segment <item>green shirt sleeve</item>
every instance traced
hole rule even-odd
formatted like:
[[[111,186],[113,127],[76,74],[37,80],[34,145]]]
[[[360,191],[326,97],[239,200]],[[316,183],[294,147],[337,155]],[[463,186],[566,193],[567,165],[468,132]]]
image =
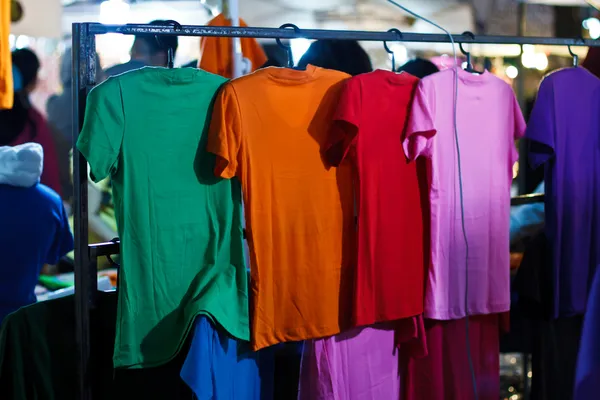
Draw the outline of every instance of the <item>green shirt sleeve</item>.
[[[84,124],[77,141],[77,147],[89,163],[91,171],[91,176],[94,181],[98,182],[117,171],[120,151],[123,138],[124,124],[123,102],[119,78],[110,78],[89,92],[87,101]]]

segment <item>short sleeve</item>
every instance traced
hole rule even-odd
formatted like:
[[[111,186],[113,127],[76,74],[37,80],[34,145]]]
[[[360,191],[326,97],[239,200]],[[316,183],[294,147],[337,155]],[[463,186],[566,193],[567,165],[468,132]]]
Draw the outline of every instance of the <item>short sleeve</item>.
[[[334,166],[338,166],[345,158],[354,140],[360,129],[361,107],[362,93],[361,86],[361,82],[359,78],[352,78],[345,82],[333,119],[333,122],[325,149],[325,155],[328,162]]]
[[[435,113],[435,94],[433,85],[429,84],[427,78],[419,82],[412,102],[406,132],[403,141],[403,145],[406,156],[410,160],[414,160],[420,156],[431,157],[431,145],[432,139],[436,132],[433,116]]]
[[[118,78],[110,78],[92,90],[88,96],[83,127],[77,141],[77,147],[86,159],[90,166],[92,179],[97,183],[118,170],[118,162],[124,131],[124,114],[121,90]]]
[[[554,92],[552,80],[545,78],[541,84],[538,93],[527,127],[525,136],[528,141],[528,158],[532,168],[536,168],[548,161],[554,154],[555,125],[554,108]]]
[[[209,132],[207,150],[217,156],[215,168],[214,172],[216,176],[230,179],[238,174],[239,162],[239,155],[242,143],[241,113],[235,89],[231,83],[226,83],[222,88],[215,101]]]
[[[511,166],[517,161],[519,155],[516,147],[513,142],[520,139],[525,135],[526,128],[526,124],[520,106],[511,88],[510,93],[512,104],[511,104],[513,119],[512,130],[510,138],[511,140]]]
[[[69,223],[66,211],[61,201],[58,201],[59,207],[56,213],[57,228],[50,248],[46,257],[45,263],[51,265],[57,264],[60,259],[74,249],[74,242]]]

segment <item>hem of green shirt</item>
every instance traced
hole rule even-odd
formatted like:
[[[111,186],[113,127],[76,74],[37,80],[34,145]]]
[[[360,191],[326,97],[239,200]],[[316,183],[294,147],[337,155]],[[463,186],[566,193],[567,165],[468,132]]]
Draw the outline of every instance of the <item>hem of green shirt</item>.
[[[214,326],[215,330],[222,329],[228,334],[237,340],[248,342],[250,341],[249,325],[247,324],[243,327],[239,327],[236,329],[229,329],[218,321],[226,320],[227,318],[221,319],[216,317],[212,312],[206,310],[202,310],[195,313],[194,318],[190,318],[180,339],[178,345],[173,353],[165,359],[153,361],[140,361],[130,364],[124,364],[118,361],[120,358],[124,358],[126,357],[113,356],[113,368],[133,369],[137,369],[158,367],[168,363],[178,356],[184,345],[193,326],[199,316],[204,316],[210,319]],[[243,325],[238,323],[234,325]]]

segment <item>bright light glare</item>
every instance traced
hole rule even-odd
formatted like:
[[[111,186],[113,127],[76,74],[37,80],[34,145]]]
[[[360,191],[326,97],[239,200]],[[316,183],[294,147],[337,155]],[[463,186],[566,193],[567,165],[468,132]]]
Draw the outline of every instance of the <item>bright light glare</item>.
[[[311,41],[307,39],[300,38],[290,40],[290,44],[293,58],[295,64],[297,64],[302,57],[310,47]]]
[[[536,53],[532,52],[525,52],[525,50],[521,56],[521,61],[522,65],[526,68],[535,68],[536,66]]]
[[[106,24],[125,24],[127,23],[130,6],[122,0],[105,0],[100,5],[100,15],[99,19],[101,23]]]
[[[466,69],[468,65],[468,64],[465,60],[463,63],[462,61],[461,67],[462,69]]]
[[[526,53],[534,53],[535,51],[535,46],[530,44],[526,44],[522,46],[523,48],[523,52]]]
[[[30,38],[27,36],[23,35],[19,35],[16,39],[15,46],[16,49],[22,49],[28,47],[30,44]]]
[[[9,48],[12,49],[15,47],[16,41],[16,36],[14,34],[10,34],[9,37]]]
[[[510,65],[506,67],[505,72],[508,78],[513,79],[515,79],[518,75],[519,71],[518,70],[515,66],[511,65]]]
[[[535,47],[532,45],[523,45],[523,52],[521,56],[521,61],[522,65],[526,68],[535,68],[535,59],[536,61],[535,54]]]
[[[545,53],[536,53],[535,56],[535,68],[539,70],[539,71],[543,71],[547,69],[548,65],[548,59]]]
[[[397,43],[395,43],[390,45],[390,49],[393,53],[395,58],[396,68],[397,68],[405,64],[408,59],[408,53],[407,49],[404,45]],[[389,56],[391,60],[391,53]]]
[[[584,20],[582,24],[584,28],[588,30],[589,34],[592,39],[598,39],[600,36],[600,21],[596,18],[589,18],[585,20]]]

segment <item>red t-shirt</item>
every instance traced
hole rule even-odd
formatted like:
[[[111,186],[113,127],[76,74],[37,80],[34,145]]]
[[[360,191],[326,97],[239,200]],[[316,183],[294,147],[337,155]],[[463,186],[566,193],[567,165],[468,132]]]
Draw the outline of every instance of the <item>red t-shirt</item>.
[[[420,182],[427,183],[427,179],[418,180],[418,172],[425,172],[423,168],[417,168],[417,162],[408,162],[403,151],[402,143],[409,107],[419,79],[409,74],[378,70],[371,73],[357,76],[347,81],[335,115],[335,120],[326,154],[328,161],[337,166],[345,157],[351,157],[355,168],[358,223],[358,261],[356,273],[354,319],[357,326],[415,316],[423,312],[425,265],[429,262],[427,256],[429,239],[423,228],[429,226],[423,219],[427,217],[427,188],[420,188]]]

